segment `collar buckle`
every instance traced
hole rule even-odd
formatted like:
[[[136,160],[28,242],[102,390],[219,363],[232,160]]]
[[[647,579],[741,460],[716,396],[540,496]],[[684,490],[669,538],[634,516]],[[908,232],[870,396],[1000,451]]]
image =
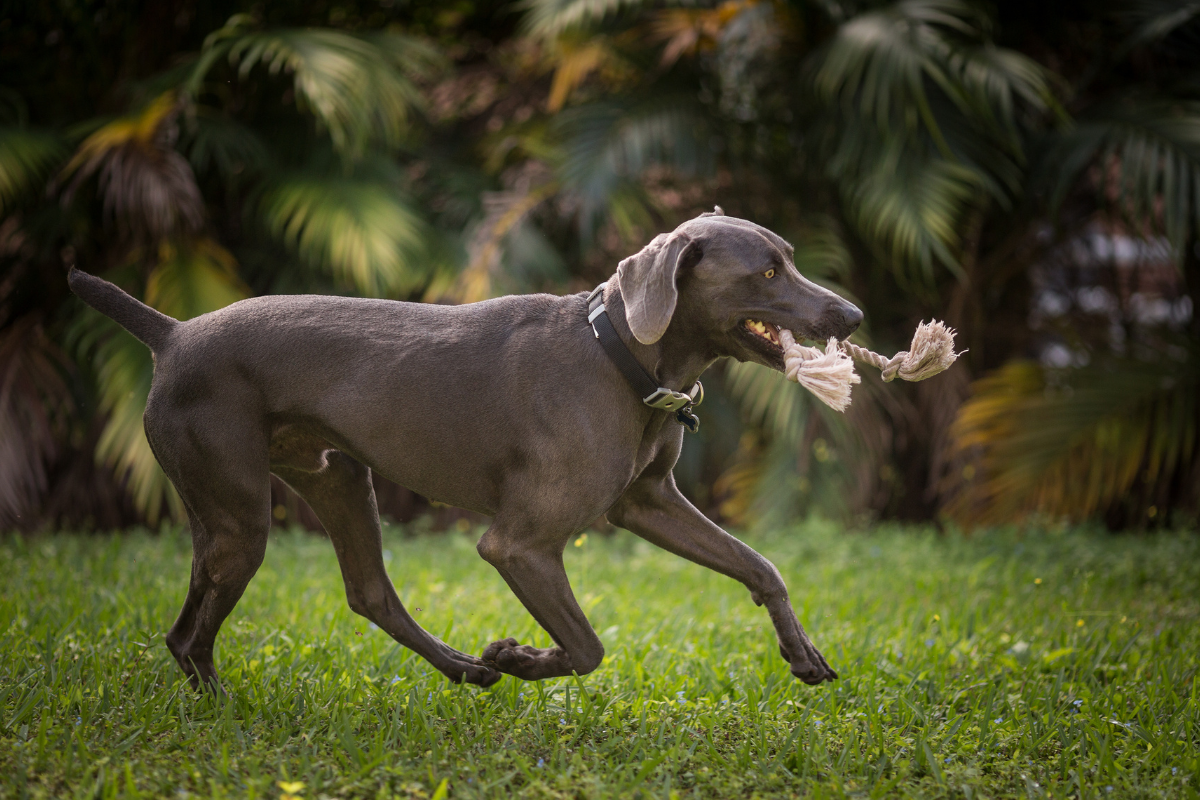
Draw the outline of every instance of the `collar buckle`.
[[[643,403],[649,407],[669,411],[675,411],[693,403],[692,397],[687,394],[659,387],[655,392],[643,399]]]

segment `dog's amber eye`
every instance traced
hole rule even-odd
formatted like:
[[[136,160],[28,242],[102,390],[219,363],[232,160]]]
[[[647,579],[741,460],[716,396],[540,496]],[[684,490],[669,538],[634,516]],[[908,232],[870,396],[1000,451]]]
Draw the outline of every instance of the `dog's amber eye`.
[[[768,279],[773,277],[775,273],[775,268],[774,270],[773,268],[768,270],[764,273],[764,277],[768,278]]]

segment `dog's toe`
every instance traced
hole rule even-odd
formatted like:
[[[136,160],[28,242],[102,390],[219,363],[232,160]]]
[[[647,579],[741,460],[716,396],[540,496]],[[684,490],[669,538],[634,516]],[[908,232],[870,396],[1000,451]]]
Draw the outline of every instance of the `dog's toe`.
[[[511,637],[493,642],[486,647],[482,654],[483,662],[496,663],[497,659],[502,652],[518,647],[518,642],[514,638]]]
[[[810,663],[809,664],[793,665],[791,669],[793,676],[799,679],[808,685],[818,685],[826,679],[824,670]]]
[[[504,674],[494,667],[466,662],[459,662],[444,673],[454,683],[467,683],[485,688],[495,684]]]

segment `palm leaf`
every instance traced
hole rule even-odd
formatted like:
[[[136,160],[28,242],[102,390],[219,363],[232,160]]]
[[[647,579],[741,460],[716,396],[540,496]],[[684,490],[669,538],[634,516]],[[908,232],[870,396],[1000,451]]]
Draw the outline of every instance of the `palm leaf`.
[[[1176,31],[1194,25],[1200,17],[1200,2],[1179,2],[1179,0],[1136,0],[1123,5],[1124,16],[1133,24],[1134,29],[1125,49],[1164,39]]]
[[[58,447],[66,414],[73,410],[70,396],[64,376],[67,365],[62,353],[46,335],[38,314],[26,314],[0,331],[0,530],[31,529],[38,523],[37,510],[48,487],[48,466]]]
[[[164,515],[177,520],[184,517],[183,503],[158,464],[145,436],[142,419],[153,373],[153,362],[149,351],[144,345],[107,318],[89,310],[82,315],[79,324],[91,326],[102,342],[93,352],[99,389],[99,406],[107,418],[96,447],[95,458],[114,472],[119,480],[123,480],[134,507],[154,526]]]
[[[1101,205],[1112,195],[1118,198],[1115,211],[1132,219],[1138,228],[1146,225],[1163,231],[1172,244],[1177,258],[1182,259],[1186,240],[1200,228],[1200,103],[1185,102],[1154,95],[1135,95],[1095,107],[1079,117],[1075,126],[1050,136],[1038,175],[1039,184],[1047,189],[1051,207],[1057,209],[1072,189],[1078,186],[1093,165],[1104,165],[1104,175],[1094,187]]]
[[[664,100],[652,106],[622,107],[613,103],[589,104],[561,113],[555,124],[555,133],[562,142],[562,163],[558,170],[564,193],[578,209],[584,241],[589,241],[599,219],[606,214],[627,231],[649,221],[646,203],[634,181],[651,165],[669,166],[681,175],[700,176],[710,173],[714,163],[706,120],[689,102]]]
[[[442,60],[432,47],[416,39],[389,32],[362,36],[329,29],[291,29],[256,31],[248,15],[236,15],[221,29],[210,35],[186,87],[194,97],[201,91],[205,77],[223,59],[236,68],[238,76],[244,79],[258,66],[265,67],[270,74],[291,74],[298,104],[315,117],[328,132],[335,149],[351,158],[361,156],[372,141],[390,147],[400,143],[413,112],[423,107],[423,97],[411,79],[425,75],[440,67]]]
[[[482,199],[484,218],[475,225],[467,247],[468,263],[452,290],[446,293],[446,298],[460,302],[472,302],[492,296],[497,275],[504,263],[505,244],[513,233],[522,229],[529,214],[557,191],[559,186],[545,166],[535,161],[528,161],[512,189],[500,192],[484,192]]]
[[[841,25],[820,59],[814,84],[819,96],[828,101],[835,101],[876,123],[881,131],[893,130],[898,122],[911,133],[919,121],[944,151],[949,153],[932,113],[926,86],[928,80],[953,96],[959,94],[947,71],[947,62],[953,49],[944,34],[950,29],[968,35],[974,31],[970,18],[974,14],[969,7],[955,0],[909,0],[882,10],[858,15]]]
[[[618,12],[624,7],[636,7],[649,4],[644,0],[526,0],[521,4],[526,13],[523,24],[527,32],[534,36],[549,38],[556,36],[569,28],[584,28]]]
[[[51,133],[19,127],[0,127],[0,218],[7,216],[22,197],[43,185],[48,174],[65,154],[65,146],[59,137]]]
[[[606,38],[593,35],[583,36],[561,35],[555,41],[553,59],[555,69],[547,102],[547,110],[553,113],[561,110],[573,92],[595,73],[621,74],[631,72],[630,67],[619,57]]]
[[[249,296],[249,290],[241,282],[237,275],[235,258],[211,238],[182,243],[164,242],[159,248],[159,262],[147,278],[146,303],[175,319],[186,320],[231,304]]]
[[[1054,106],[1044,69],[1021,54],[997,47],[987,39],[985,21],[972,7],[956,0],[907,0],[876,11],[860,14],[843,23],[814,61],[813,90],[831,111],[823,122],[829,154],[826,171],[840,190],[850,218],[864,239],[875,248],[878,257],[908,280],[916,273],[928,283],[936,263],[957,273],[958,228],[968,207],[984,191],[1006,208],[1021,190],[1024,174],[1019,112],[1039,114]]]
[[[875,247],[879,258],[892,265],[898,274],[912,276],[914,268],[922,281],[932,282],[933,266],[937,262],[956,274],[960,273],[956,255],[959,239],[959,223],[970,203],[980,192],[983,182],[978,173],[961,164],[934,157],[923,157],[893,145],[862,166],[862,172],[853,176],[843,176],[844,201],[849,217],[863,237]]]
[[[361,177],[313,171],[286,174],[271,182],[258,205],[270,233],[295,250],[306,263],[332,274],[364,294],[377,296],[391,292],[411,292],[428,278],[428,265],[424,255],[428,233],[426,225],[395,181],[386,180],[396,172],[389,164],[380,163],[359,173],[378,177]]]
[[[62,198],[68,203],[85,180],[98,172],[105,213],[124,229],[157,240],[179,235],[192,235],[200,229],[204,215],[204,203],[189,163],[173,147],[177,118],[184,104],[173,91],[156,98],[139,111],[105,124],[85,139],[62,171],[61,178],[73,176]]]
[[[201,175],[213,169],[230,185],[254,177],[272,165],[272,157],[269,149],[256,132],[233,118],[203,106],[193,106],[186,122],[180,147],[194,170]]]
[[[1032,513],[1081,520],[1124,503],[1140,504],[1143,520],[1145,507],[1188,474],[1195,476],[1200,447],[1198,432],[1200,375],[1192,348],[1191,360],[1181,365],[1126,360],[1052,375],[1033,362],[1015,362],[976,382],[972,398],[962,406],[952,429],[954,455],[975,453],[976,460],[962,477],[959,493],[947,510],[966,524],[1004,522]],[[1195,504],[1200,487],[1184,487]],[[1141,487],[1138,497],[1131,494],[1137,485]]]

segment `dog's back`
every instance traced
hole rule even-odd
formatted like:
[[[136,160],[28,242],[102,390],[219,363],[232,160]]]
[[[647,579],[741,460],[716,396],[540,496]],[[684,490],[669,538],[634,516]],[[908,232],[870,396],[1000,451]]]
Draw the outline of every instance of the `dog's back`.
[[[281,426],[301,427],[411,489],[439,500],[485,512],[494,509],[504,465],[532,443],[550,435],[565,442],[594,433],[586,415],[566,424],[563,391],[584,392],[599,371],[612,369],[592,342],[582,295],[560,297],[549,295],[508,296],[461,307],[318,295],[272,296],[248,299],[180,323],[142,304],[106,281],[75,271],[71,283],[85,301],[115,318],[155,352],[155,372],[146,412],[146,430],[160,462],[171,457],[169,441],[207,439],[233,429],[267,447]],[[599,388],[615,392],[625,388],[615,384]]]

